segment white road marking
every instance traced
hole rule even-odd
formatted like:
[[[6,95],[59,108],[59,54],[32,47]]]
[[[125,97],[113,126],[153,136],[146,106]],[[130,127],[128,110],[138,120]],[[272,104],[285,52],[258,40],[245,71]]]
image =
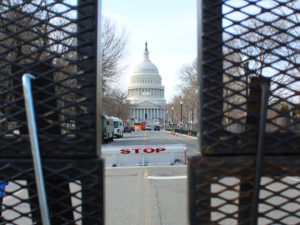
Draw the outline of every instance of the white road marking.
[[[145,178],[152,180],[172,180],[183,179],[187,179],[187,176],[185,175],[181,176],[145,176]]]

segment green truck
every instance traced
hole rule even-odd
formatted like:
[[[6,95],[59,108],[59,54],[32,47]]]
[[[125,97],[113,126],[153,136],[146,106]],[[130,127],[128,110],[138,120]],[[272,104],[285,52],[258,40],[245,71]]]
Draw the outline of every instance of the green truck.
[[[110,117],[106,115],[101,115],[101,120],[102,138],[102,143],[107,143],[111,141],[113,141],[114,135],[114,123],[113,118]]]

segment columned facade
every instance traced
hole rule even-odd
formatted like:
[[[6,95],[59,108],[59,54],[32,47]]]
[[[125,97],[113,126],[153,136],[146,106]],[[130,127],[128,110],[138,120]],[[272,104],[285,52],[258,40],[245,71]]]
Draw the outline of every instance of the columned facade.
[[[128,102],[130,106],[130,118],[137,122],[141,122],[145,121],[147,124],[151,124],[158,123],[163,124],[165,116],[165,108],[166,102],[164,96],[164,87],[162,84],[162,80],[158,70],[156,66],[150,61],[149,56],[148,48],[146,43],[144,54],[144,59],[141,63],[137,65],[132,76],[131,75],[130,84],[128,88]]]
[[[158,107],[142,107],[144,106],[139,107],[131,106],[130,109],[130,118],[134,119],[145,120],[151,120],[155,119],[164,120],[165,111],[164,108]]]

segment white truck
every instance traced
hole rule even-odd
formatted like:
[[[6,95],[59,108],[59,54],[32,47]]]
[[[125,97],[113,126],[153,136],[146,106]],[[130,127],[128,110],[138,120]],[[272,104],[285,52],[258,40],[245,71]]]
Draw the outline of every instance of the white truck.
[[[124,129],[124,124],[123,120],[117,117],[112,117],[112,118],[114,122],[114,136],[118,138],[123,137]]]

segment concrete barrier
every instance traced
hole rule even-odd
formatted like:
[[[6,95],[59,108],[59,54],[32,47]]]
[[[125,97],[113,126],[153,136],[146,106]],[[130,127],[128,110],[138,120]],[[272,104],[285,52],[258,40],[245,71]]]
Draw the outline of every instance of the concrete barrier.
[[[155,145],[147,146],[143,145],[135,146],[102,146],[102,156],[105,160],[105,165],[109,167],[116,166],[134,166],[161,165],[165,165],[186,164],[186,145],[175,144],[177,145]]]

